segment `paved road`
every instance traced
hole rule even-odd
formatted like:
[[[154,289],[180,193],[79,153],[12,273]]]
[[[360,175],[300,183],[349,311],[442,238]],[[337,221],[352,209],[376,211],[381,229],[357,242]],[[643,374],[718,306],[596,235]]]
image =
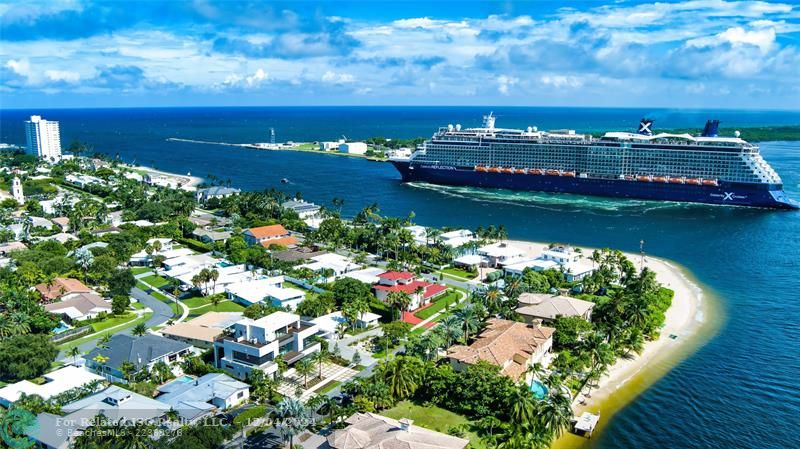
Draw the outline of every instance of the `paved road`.
[[[131,291],[131,296],[144,305],[153,311],[152,317],[147,321],[146,326],[150,328],[163,324],[173,317],[173,310],[169,305],[148,294],[144,291],[134,287]]]

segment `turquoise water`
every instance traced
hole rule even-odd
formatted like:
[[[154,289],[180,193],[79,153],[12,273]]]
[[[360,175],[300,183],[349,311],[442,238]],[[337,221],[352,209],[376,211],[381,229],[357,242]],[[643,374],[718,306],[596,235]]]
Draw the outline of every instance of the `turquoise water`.
[[[196,379],[194,377],[186,375],[185,375],[175,379],[175,382],[179,382],[184,383],[192,382]]]
[[[530,389],[535,399],[544,399],[548,393],[548,389],[541,382],[537,380],[533,380],[530,385]]]
[[[67,324],[63,321],[61,321],[57,327],[53,330],[55,334],[59,334],[64,332],[72,328],[72,327]]]
[[[423,225],[473,227],[504,223],[512,238],[570,243],[635,251],[643,238],[647,253],[677,260],[720,297],[725,318],[716,337],[665,376],[609,421],[603,432],[591,441],[600,448],[797,448],[796,428],[800,414],[800,325],[800,213],[542,194],[402,184],[391,165],[356,159],[305,153],[256,151],[241,148],[166,142],[170,136],[237,142],[266,141],[269,127],[275,126],[279,140],[333,139],[344,133],[349,139],[377,135],[400,137],[427,136],[446,123],[477,124],[486,108],[264,108],[260,109],[199,109],[0,111],[0,142],[24,143],[22,120],[33,112],[61,121],[63,142],[81,139],[112,155],[163,169],[203,176],[211,173],[243,189],[277,188],[292,193],[300,190],[306,199],[330,206],[332,197],[344,198],[343,214],[351,215],[367,204],[378,203],[383,213],[403,216],[414,210],[415,221]],[[631,129],[643,115],[656,117],[656,127],[702,126],[706,118],[717,116],[728,126],[800,124],[799,112],[780,112],[503,108],[493,108],[500,126],[522,126]],[[783,177],[787,193],[800,200],[800,143],[762,143],[762,154]],[[288,184],[279,183],[285,177],[292,181]]]

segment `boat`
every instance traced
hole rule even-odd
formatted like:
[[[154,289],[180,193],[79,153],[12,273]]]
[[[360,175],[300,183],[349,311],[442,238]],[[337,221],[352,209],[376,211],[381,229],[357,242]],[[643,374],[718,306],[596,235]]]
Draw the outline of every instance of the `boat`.
[[[288,178],[282,178],[281,181],[281,183],[286,184],[290,182]]]
[[[525,129],[500,128],[495,126],[497,118],[491,113],[484,116],[483,125],[476,127],[444,126],[410,153],[390,157],[389,161],[395,166],[404,182],[424,182],[432,184],[578,194],[585,195],[784,209],[800,209],[800,205],[784,192],[782,179],[762,156],[758,146],[743,139],[739,135],[724,137],[718,136],[719,120],[709,120],[698,134],[654,132],[652,119],[642,118],[636,131],[609,131],[598,137],[569,130],[542,131],[530,126]],[[546,176],[510,176],[523,173]],[[493,176],[476,176],[485,170]]]

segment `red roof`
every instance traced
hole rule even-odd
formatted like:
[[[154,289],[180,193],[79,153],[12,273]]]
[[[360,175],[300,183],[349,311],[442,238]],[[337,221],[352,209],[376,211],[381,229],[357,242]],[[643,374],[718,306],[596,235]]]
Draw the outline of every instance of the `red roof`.
[[[429,283],[424,281],[417,280],[410,283],[391,286],[382,285],[378,284],[374,286],[375,289],[389,291],[399,291],[411,295],[416,292],[417,288],[422,287],[424,290],[423,299],[428,299],[446,290],[448,288],[442,285]]]
[[[280,237],[285,236],[289,234],[287,230],[283,226],[279,224],[264,226],[252,228],[248,229],[248,230],[255,238],[260,239],[267,238]]]
[[[396,271],[387,271],[377,276],[380,278],[390,280],[410,280],[414,278],[414,274],[406,271],[402,272]]]
[[[286,236],[286,237],[263,240],[260,243],[263,247],[268,248],[273,245],[288,246],[297,245],[298,241],[296,237],[292,236]]]

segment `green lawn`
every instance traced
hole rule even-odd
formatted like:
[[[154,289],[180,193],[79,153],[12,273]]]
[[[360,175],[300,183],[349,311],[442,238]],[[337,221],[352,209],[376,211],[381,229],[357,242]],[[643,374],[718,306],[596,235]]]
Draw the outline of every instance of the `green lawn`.
[[[332,381],[330,382],[329,382],[324,386],[320,389],[315,392],[318,394],[323,395],[331,391],[336,387],[342,383],[339,381]]]
[[[462,416],[444,409],[435,406],[427,407],[417,405],[409,401],[401,401],[395,407],[381,412],[382,415],[395,419],[409,418],[414,421],[414,424],[428,429],[444,433],[447,433],[450,428],[456,426],[471,423],[468,419]],[[486,446],[475,433],[470,431],[467,436],[471,443],[470,447],[477,449],[484,449]]]
[[[144,304],[143,304],[139,302],[132,302],[130,306],[137,310],[140,310],[145,308]]]
[[[457,301],[460,296],[459,293],[451,290],[446,293],[435,299],[433,305],[416,313],[415,312],[415,316],[422,319],[428,319],[436,313],[442,310],[449,304]]]
[[[112,316],[102,321],[91,324],[91,326],[94,332],[99,332],[107,329],[111,327],[116,326],[136,318],[136,315],[132,313],[128,313],[118,316]]]
[[[211,305],[193,310],[190,311],[188,318],[191,319],[201,315],[205,313],[214,311],[219,312],[243,312],[245,308],[244,306],[238,304],[228,300],[221,302],[215,307]]]
[[[183,300],[182,301],[186,306],[190,308],[194,308],[204,306],[211,304],[209,297],[196,297]]]
[[[148,267],[133,267],[132,266],[131,271],[135,276],[138,275],[152,271],[152,268]]]
[[[467,271],[457,268],[453,267],[449,267],[442,270],[445,274],[450,274],[450,275],[466,279],[474,279],[477,275]]]
[[[105,334],[113,334],[125,329],[134,327],[140,323],[144,323],[152,316],[152,312],[147,312],[141,317],[127,323],[122,327],[111,330],[106,330],[101,332],[97,332],[81,338],[67,342],[62,345],[57,346],[58,350],[67,351],[73,347],[90,341],[98,339]]]
[[[164,278],[158,275],[153,274],[153,275],[142,278],[142,281],[154,287],[159,288],[169,285],[169,282]]]
[[[267,410],[266,406],[262,405],[257,405],[240,414],[234,418],[233,423],[239,425],[250,422],[252,420],[266,416]]]

